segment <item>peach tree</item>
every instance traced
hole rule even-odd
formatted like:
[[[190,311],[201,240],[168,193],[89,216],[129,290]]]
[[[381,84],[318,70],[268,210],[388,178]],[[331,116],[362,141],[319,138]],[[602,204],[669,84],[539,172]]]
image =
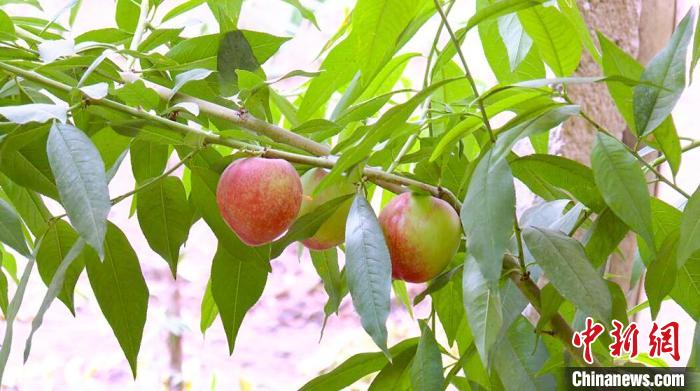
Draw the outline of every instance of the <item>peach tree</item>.
[[[130,238],[107,218],[112,205],[129,200],[149,246],[162,257],[176,278],[179,254],[192,224],[203,219],[219,241],[206,291],[202,292],[202,324],[204,331],[220,318],[231,353],[246,313],[259,300],[274,261],[293,242],[305,243],[328,297],[324,316],[333,316],[347,296],[379,351],[357,355],[302,387],[306,390],[340,389],[376,372],[370,389],[550,389],[564,383],[562,367],[593,365],[656,365],[649,355],[613,360],[606,350],[611,338],[605,333],[593,346],[593,364],[586,363],[571,338],[588,316],[609,327],[614,320],[628,325],[631,314],[648,306],[654,318],[663,300],[673,300],[695,320],[700,314],[700,192],[682,188],[660,168],[667,164],[674,178],[684,168],[682,156],[700,143],[679,138],[671,114],[700,55],[700,44],[693,10],[682,19],[666,46],[644,67],[602,34],[591,34],[573,0],[476,0],[473,17],[450,14],[457,0],[359,0],[319,55],[318,71],[287,69],[281,75],[267,76],[264,66],[290,38],[237,28],[243,0],[189,0],[174,6],[167,0],[116,0],[115,26],[75,34],[71,31],[83,1],[73,1],[54,18],[27,17],[9,11],[14,2],[41,9],[37,0],[0,1],[0,239],[3,243],[0,306],[6,319],[0,357],[0,381],[12,347],[13,327],[30,275],[37,272],[48,287],[25,344],[25,360],[47,309],[54,303],[73,311],[73,291],[79,275],[86,273],[97,301],[135,375],[148,303],[148,288]],[[609,257],[628,234],[636,235],[648,301],[630,310],[624,291],[603,270]],[[604,83],[635,141],[625,144],[589,115],[567,93],[570,84]],[[549,133],[573,116],[584,119],[596,133],[589,166],[549,153]],[[417,320],[421,334],[388,347],[386,323],[394,293],[398,306],[430,301],[430,316]],[[187,35],[172,20],[207,6],[218,23],[218,33]],[[496,83],[482,86],[471,72],[467,34],[477,35]],[[109,183],[126,159],[130,159],[134,189],[110,199]],[[685,200],[673,206],[649,194],[647,180],[662,182]],[[542,200],[516,215],[516,179]],[[599,65],[599,77],[574,77],[583,54]],[[307,24],[317,25],[314,13],[297,1],[285,0]],[[303,81],[293,95],[279,93],[279,82],[291,78]],[[428,36],[433,44],[423,52],[410,52],[411,43]],[[279,171],[291,181],[280,189],[271,179]],[[63,212],[51,214],[46,204],[59,202]],[[521,144],[530,144],[535,153],[518,153]],[[379,219],[369,200],[385,207]],[[427,282],[408,290],[406,283]],[[420,77],[408,76],[419,65]]]

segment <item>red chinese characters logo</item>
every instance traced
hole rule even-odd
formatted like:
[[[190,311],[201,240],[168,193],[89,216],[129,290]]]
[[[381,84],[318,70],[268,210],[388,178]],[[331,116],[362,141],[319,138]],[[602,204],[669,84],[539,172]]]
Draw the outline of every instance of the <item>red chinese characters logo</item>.
[[[586,327],[583,331],[574,333],[572,340],[572,345],[578,348],[583,347],[583,357],[586,363],[591,364],[593,363],[592,349],[591,346],[603,332],[604,328],[602,324],[594,322],[592,318],[588,317],[586,320]]]
[[[649,335],[649,357],[659,357],[663,354],[668,354],[676,361],[680,361],[679,346],[679,324],[675,322],[670,322],[662,326],[653,321],[651,331]],[[619,321],[612,320],[613,330],[609,333],[613,340],[608,346],[611,357],[618,358],[626,354],[631,360],[639,355],[638,337],[640,332],[637,325],[634,321],[626,327]],[[586,326],[584,330],[575,333],[572,337],[572,343],[574,347],[581,348],[584,361],[590,365],[594,362],[592,346],[605,330],[603,325],[595,322],[589,316],[586,320]]]

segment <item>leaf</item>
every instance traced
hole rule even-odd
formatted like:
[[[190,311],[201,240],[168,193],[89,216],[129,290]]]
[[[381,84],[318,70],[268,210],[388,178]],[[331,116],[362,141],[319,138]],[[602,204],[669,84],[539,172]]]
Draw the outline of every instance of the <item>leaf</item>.
[[[8,294],[8,283],[7,278],[4,273],[0,269],[0,309],[3,315],[7,317],[7,312],[9,303]]]
[[[601,33],[597,33],[602,52],[602,68],[605,76],[611,76],[622,75],[634,79],[640,79],[645,68],[634,58],[625,52]],[[634,86],[628,85],[622,82],[609,80],[606,83],[608,90],[622,116],[630,129],[635,129],[634,106]]]
[[[499,0],[485,7],[478,9],[476,13],[469,19],[465,30],[467,31],[485,21],[489,19],[501,16],[506,15],[544,3],[547,0]]]
[[[242,69],[250,72],[254,72],[260,69],[260,64],[244,34],[239,30],[227,32],[221,39],[217,60],[217,69],[219,77],[221,91],[226,96],[232,95],[238,91],[238,77],[236,70]]]
[[[47,222],[51,215],[40,196],[31,190],[17,184],[12,181],[4,175],[0,175],[0,186],[17,212],[32,234],[37,237],[43,234],[48,228]]]
[[[67,214],[72,224],[89,245],[97,251],[99,256],[103,256],[103,247],[104,239],[107,228],[107,215],[111,206],[103,162],[97,150],[88,137],[80,130],[70,125],[54,124],[51,129],[47,143],[47,152],[51,169],[54,174],[60,197]]]
[[[587,256],[594,268],[598,268],[604,264],[608,257],[618,246],[628,232],[628,227],[613,213],[611,209],[607,208],[602,211],[594,222],[587,234],[588,239],[585,245],[585,251]]]
[[[568,0],[557,0],[558,9],[569,19],[575,29],[583,45],[596,63],[601,64],[601,55],[592,38],[589,29],[576,1]]]
[[[168,262],[174,279],[176,277],[180,248],[187,238],[189,231],[191,219],[191,213],[184,187],[179,178],[169,176],[158,181],[137,193],[137,215],[140,227],[151,248]]]
[[[641,235],[650,247],[654,249],[654,240],[651,225],[651,215],[649,195],[645,178],[636,160],[624,147],[620,142],[609,136],[598,133],[592,151],[591,160],[595,181],[606,203],[615,214],[632,229]]]
[[[116,91],[116,96],[126,104],[126,105],[134,107],[141,107],[146,110],[151,110],[157,108],[160,102],[160,97],[156,91],[145,86],[143,80],[138,80],[132,83],[127,83],[121,88]]]
[[[493,148],[481,159],[474,170],[460,214],[470,253],[479,266],[484,278],[492,282],[500,278],[503,254],[509,246],[513,228],[515,209],[515,191],[512,174],[508,165],[504,159],[495,157]]]
[[[680,267],[684,265],[688,258],[700,248],[700,188],[698,188],[688,201],[684,209],[680,225],[680,237],[678,243],[678,251],[677,266]]]
[[[30,255],[30,252],[23,234],[22,223],[16,211],[4,200],[0,198],[0,240],[17,251],[17,252],[26,257]]]
[[[591,169],[575,161],[558,156],[535,154],[521,157],[509,162],[514,177],[521,181],[536,194],[547,200],[553,200],[565,198],[572,198],[582,203],[592,210],[598,212],[602,211],[606,206],[604,201],[596,186]]]
[[[14,25],[10,17],[5,12],[0,10],[0,33],[3,38],[10,38],[15,36],[16,32]]]
[[[411,364],[416,353],[416,346],[405,350],[396,356],[391,363],[387,363],[377,375],[369,386],[368,391],[399,391],[411,389],[411,381],[410,376]]]
[[[515,70],[518,66],[525,58],[529,52],[532,46],[532,40],[525,32],[516,14],[510,14],[502,16],[498,20],[499,31],[504,42],[508,53],[509,62],[511,70]]]
[[[168,145],[149,141],[136,139],[132,143],[130,149],[131,165],[134,177],[137,183],[142,183],[151,178],[161,175],[165,169],[169,155],[169,149]]]
[[[35,333],[43,322],[44,315],[53,301],[64,288],[64,280],[69,269],[81,253],[84,247],[84,242],[79,238],[71,247],[67,254],[61,260],[53,275],[46,294],[35,317],[33,318],[30,333],[26,340],[24,354],[24,362],[26,363],[30,353],[32,340]]]
[[[244,0],[206,0],[207,4],[211,10],[219,25],[220,32],[224,32],[236,29],[243,1]]]
[[[441,354],[439,347],[432,332],[424,322],[420,322],[421,335],[411,369],[411,382],[413,389],[417,390],[434,391],[441,391],[443,387],[444,379]]]
[[[310,251],[312,263],[316,271],[321,278],[325,291],[328,296],[328,301],[324,309],[326,317],[333,313],[337,313],[340,303],[345,292],[343,292],[343,282],[341,279],[341,274],[338,263],[337,248],[333,248],[321,251]]]
[[[525,317],[519,315],[516,322],[509,328],[505,338],[501,340],[495,351],[493,365],[496,370],[505,390],[546,390],[557,389],[554,379],[551,375],[539,376],[538,372],[544,365],[548,357],[546,349],[541,339],[533,336],[533,329]]]
[[[45,233],[41,244],[38,248],[36,259],[39,273],[44,283],[48,286],[53,280],[61,265],[62,260],[67,258],[70,251],[79,240],[78,234],[73,230],[69,224],[62,220],[55,220],[49,227]],[[74,292],[77,281],[85,266],[85,259],[80,253],[79,256],[67,266],[68,270],[64,271],[64,276],[61,277],[61,285],[58,297],[67,307],[72,314],[75,315],[74,304]]]
[[[387,336],[386,321],[389,314],[391,283],[391,260],[381,227],[373,210],[362,194],[358,193],[355,198],[350,209],[346,225],[346,270],[348,287],[356,312],[360,315],[362,326],[389,359],[391,357],[387,347]]]
[[[581,42],[571,21],[553,6],[546,7],[541,5],[517,12],[518,16],[526,32],[532,39],[542,58],[557,76],[569,76],[575,71],[579,64],[581,57],[582,49]]]
[[[462,282],[463,296],[467,319],[474,341],[476,348],[483,363],[488,363],[492,347],[496,343],[499,332],[503,323],[502,305],[499,290],[495,282],[489,282],[484,276],[474,257],[468,256],[465,261],[463,278]]]
[[[661,125],[654,130],[652,134],[655,142],[659,146],[653,146],[662,152],[668,163],[674,177],[677,176],[680,167],[682,156],[682,149],[680,141],[672,116],[668,116]]]
[[[4,116],[9,121],[20,125],[33,122],[44,123],[54,119],[65,124],[68,107],[65,103],[59,104],[51,104],[35,103],[18,106],[6,106],[0,107],[0,115]]]
[[[435,311],[445,332],[449,346],[453,345],[461,326],[465,319],[464,307],[462,297],[462,284],[461,273],[457,273],[458,269],[450,274],[446,274],[447,277],[452,277],[446,285],[441,289],[434,291],[430,294]]]
[[[219,313],[211,291],[211,280],[208,280],[206,288],[202,300],[200,311],[200,331],[204,334],[206,331],[214,322]]]
[[[641,84],[634,88],[634,114],[636,135],[642,136],[650,133],[660,125],[672,111],[685,87],[685,81],[687,48],[691,38],[694,15],[694,7],[688,13],[679,24],[666,46],[650,60],[641,77],[641,81],[650,82],[656,86]]]
[[[372,353],[362,353],[354,355],[345,361],[333,370],[310,381],[300,388],[300,391],[317,391],[340,390],[351,385],[365,376],[380,370],[387,364],[386,353],[382,352],[376,352]],[[402,353],[416,348],[419,338],[411,338],[405,340],[390,348],[389,351],[392,357],[399,357]]]
[[[122,30],[132,33],[136,30],[140,13],[139,2],[130,0],[116,0],[116,13],[115,15],[117,26]]]
[[[207,0],[189,0],[180,4],[168,11],[163,17],[162,21],[163,23],[171,19],[197,7],[205,3]]]
[[[691,82],[692,80],[692,76],[700,58],[700,25],[699,21],[696,21],[694,36],[693,50],[692,55],[690,68]]]
[[[300,13],[302,17],[310,22],[319,30],[320,30],[313,11],[303,6],[299,0],[282,0],[291,5],[297,9]]]
[[[556,289],[560,292],[562,296],[576,305],[585,313],[607,322],[611,319],[612,304],[610,294],[604,281],[591,265],[587,258],[583,248],[579,242],[559,232],[541,228],[528,227],[523,229],[523,238],[528,249]]]
[[[195,68],[197,69],[192,69],[179,74],[175,78],[175,84],[172,89],[171,96],[173,96],[187,83],[191,81],[202,80],[208,77],[213,71],[207,69]]]
[[[666,237],[659,250],[658,255],[648,266],[644,284],[650,307],[652,319],[655,319],[660,309],[662,301],[672,290],[675,284],[677,272],[676,256],[678,247],[679,234],[676,230]]]
[[[2,379],[10,353],[12,342],[14,327],[14,322],[23,300],[24,296],[35,261],[33,256],[30,256],[12,299],[9,304],[6,312],[5,327],[4,335],[2,344],[0,348],[0,384],[2,384]]]
[[[232,354],[235,346],[235,340],[242,322],[247,312],[259,299],[264,289],[267,279],[268,270],[259,262],[246,262],[240,259],[240,254],[233,255],[220,244],[212,262],[211,279],[211,292],[219,312],[227,339],[230,354]]]
[[[128,361],[135,378],[136,376],[136,362],[142,339],[148,304],[149,292],[145,282],[137,256],[123,232],[116,225],[109,223],[104,246],[105,251],[103,261],[89,251],[86,257],[87,274],[94,293],[101,310],[112,329]]]

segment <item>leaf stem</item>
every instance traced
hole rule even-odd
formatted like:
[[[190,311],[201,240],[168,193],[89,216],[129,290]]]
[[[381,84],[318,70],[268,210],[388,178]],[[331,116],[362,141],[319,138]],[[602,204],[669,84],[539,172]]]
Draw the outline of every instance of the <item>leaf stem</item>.
[[[568,234],[569,237],[573,237],[573,236],[580,227],[584,224],[587,219],[591,216],[592,212],[590,209],[585,209],[579,217],[578,219]]]
[[[147,24],[148,15],[149,11],[149,0],[141,0],[140,7],[139,17],[135,31],[130,44],[129,49],[133,51],[137,51]],[[130,56],[127,63],[127,71],[131,71],[135,62],[136,57]]]
[[[448,21],[445,13],[441,7],[438,0],[434,0],[435,7],[440,15],[447,31],[453,44],[454,45],[464,69],[465,75],[470,84],[473,92],[477,99],[476,99],[485,127],[488,132],[491,142],[494,143],[496,139],[492,129],[482,100],[478,99],[479,95],[476,84],[472,76],[465,58],[460,46],[460,42],[455,35]]]
[[[518,217],[516,212],[514,210],[514,231],[516,239],[518,250],[518,260],[521,272],[526,274],[527,270],[525,263],[523,245],[521,228],[518,221]]]

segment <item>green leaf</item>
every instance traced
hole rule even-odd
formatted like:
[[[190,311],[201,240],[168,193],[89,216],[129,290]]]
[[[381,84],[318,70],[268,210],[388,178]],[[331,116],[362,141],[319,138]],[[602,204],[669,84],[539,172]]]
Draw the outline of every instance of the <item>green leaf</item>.
[[[143,53],[148,52],[159,47],[160,46],[176,40],[179,36],[183,29],[184,28],[174,28],[172,29],[155,29],[140,43],[138,47],[138,51]]]
[[[651,311],[652,319],[655,319],[660,309],[662,301],[672,290],[675,284],[677,272],[676,256],[678,247],[679,236],[678,231],[674,231],[666,237],[659,250],[658,255],[648,266],[644,284]]]
[[[16,211],[4,200],[0,198],[0,241],[8,245],[26,257],[30,255],[30,252],[23,234],[22,223]]]
[[[578,106],[572,105],[559,105],[551,106],[547,105],[544,109],[535,109],[533,114],[527,113],[520,117],[517,117],[498,130],[500,134],[496,142],[494,149],[494,156],[506,156],[517,142],[522,139],[551,129],[557,126],[570,117],[578,114],[580,110]]]
[[[171,19],[195,8],[205,3],[207,0],[189,0],[180,4],[173,8],[164,15],[162,21],[163,23]]]
[[[519,11],[518,16],[526,32],[532,39],[542,58],[557,76],[569,76],[576,70],[581,58],[582,48],[581,43],[575,29],[570,20],[554,7],[537,6],[525,10]]]
[[[551,375],[539,376],[538,372],[544,365],[548,357],[546,349],[541,339],[534,336],[533,329],[525,317],[519,315],[517,320],[509,329],[506,336],[498,345],[495,351],[493,365],[496,370],[505,390],[548,390],[557,389],[554,379]]]
[[[525,227],[523,231],[523,238],[528,249],[538,264],[543,270],[554,286],[565,298],[575,304],[585,313],[607,322],[611,319],[612,304],[610,294],[604,281],[589,262],[583,248],[579,242],[557,231],[533,227]]]
[[[387,363],[377,375],[369,386],[368,391],[399,391],[411,389],[411,381],[410,376],[411,364],[416,353],[416,346],[405,350],[396,356],[391,363]]]
[[[3,315],[7,317],[7,312],[9,303],[8,294],[8,283],[7,278],[4,273],[5,272],[0,271],[0,309]]]
[[[5,12],[0,10],[0,35],[3,39],[15,37],[16,31],[14,25],[10,17]]]
[[[598,133],[592,150],[591,161],[596,184],[607,204],[614,213],[633,230],[641,235],[650,247],[654,249],[654,241],[651,222],[651,215],[649,194],[645,178],[636,160],[619,141],[605,134]]]
[[[687,367],[694,368],[698,368],[700,365],[700,322],[696,322],[693,339],[693,344],[692,348],[691,355],[687,364]]]
[[[452,277],[443,288],[434,291],[430,293],[434,309],[442,325],[449,344],[453,345],[462,324],[465,319],[465,315],[462,295],[462,282],[461,273],[453,272],[454,273],[446,272],[445,277]]]
[[[685,87],[685,81],[687,48],[691,38],[694,15],[694,7],[688,13],[679,24],[666,46],[650,60],[642,75],[641,80],[652,83],[654,87],[643,83],[634,88],[634,113],[636,134],[642,136],[650,133],[660,125],[672,111]]]
[[[103,262],[94,254],[89,252],[86,257],[87,274],[94,293],[101,310],[112,329],[128,361],[135,378],[136,376],[136,362],[141,343],[148,305],[149,292],[145,282],[137,256],[123,232],[116,225],[109,223],[104,246],[105,251]]]
[[[695,31],[694,36],[693,50],[692,54],[690,70],[691,80],[692,82],[692,76],[700,58],[700,21],[696,21]],[[696,334],[696,338],[698,338],[697,333]]]
[[[55,104],[34,103],[30,104],[15,106],[6,106],[0,107],[0,115],[1,115],[11,122],[18,124],[25,124],[33,122],[44,123],[53,120],[57,120],[62,123],[66,122],[68,106],[64,104]]]
[[[487,6],[479,8],[475,14],[469,19],[465,30],[467,31],[483,22],[493,18],[506,15],[544,3],[547,0],[501,0]]]
[[[682,149],[680,141],[672,116],[668,116],[661,125],[654,130],[652,134],[655,140],[655,143],[659,145],[654,147],[662,152],[668,163],[674,178],[679,172],[682,156]],[[648,144],[655,144],[651,142]]]
[[[225,32],[236,29],[243,1],[244,0],[206,0],[207,3],[218,23],[220,32]]]
[[[321,278],[325,291],[328,296],[328,301],[324,309],[326,317],[333,313],[337,313],[341,301],[344,294],[343,283],[341,279],[341,274],[338,263],[337,248],[332,248],[321,251],[310,251],[312,263],[316,271]]]
[[[596,63],[601,64],[601,55],[592,38],[587,24],[580,11],[576,1],[570,0],[557,0],[557,4],[561,12],[569,19],[576,31],[583,45]]]
[[[502,16],[498,20],[498,28],[507,50],[510,68],[511,70],[515,70],[518,66],[525,58],[529,52],[532,46],[532,40],[525,32],[516,14],[510,14]]]
[[[141,2],[130,0],[116,0],[116,22],[118,27],[122,30],[132,33],[136,30],[140,13],[139,3]]]
[[[299,0],[282,0],[291,5],[297,9],[300,13],[302,17],[310,22],[319,30],[320,30],[313,11],[303,6]]]
[[[160,102],[160,97],[156,91],[150,88],[146,87],[142,80],[138,80],[132,83],[127,83],[121,88],[116,91],[116,96],[126,104],[126,105],[134,107],[141,107],[146,110],[151,110],[157,108]]]
[[[189,231],[191,219],[191,213],[184,187],[179,178],[169,176],[158,181],[137,193],[137,215],[140,227],[152,249],[167,261],[174,278],[177,274],[177,266],[180,248],[187,238]]]
[[[411,383],[414,390],[437,391],[441,391],[443,388],[444,379],[441,353],[432,331],[422,320],[420,323],[421,335],[411,368]]]
[[[346,225],[346,271],[349,291],[355,308],[361,319],[362,326],[389,358],[391,357],[387,348],[387,336],[386,321],[389,314],[391,285],[391,260],[381,227],[372,208],[362,194],[358,193],[355,198],[350,209]]]
[[[30,353],[33,336],[38,329],[42,325],[44,315],[59,292],[65,289],[64,283],[67,273],[73,264],[80,255],[84,247],[84,240],[78,239],[70,248],[65,257],[61,258],[60,263],[53,274],[46,294],[35,317],[33,318],[30,333],[26,340],[24,354],[24,362],[26,363]]]
[[[48,228],[47,220],[52,216],[39,195],[31,190],[17,184],[12,181],[4,175],[0,175],[0,186],[24,222],[35,237],[42,235]]]
[[[536,194],[547,200],[553,200],[567,198],[571,198],[581,202],[593,211],[599,212],[606,208],[604,200],[597,189],[591,169],[575,161],[558,156],[537,154],[521,157],[509,162],[514,177],[521,181]]]
[[[588,239],[585,246],[585,251],[587,256],[594,268],[598,268],[604,264],[610,254],[617,248],[619,244],[628,232],[628,228],[615,214],[610,208],[605,208],[594,222],[587,235]]]
[[[677,266],[680,267],[684,265],[688,258],[700,248],[700,188],[698,188],[688,201],[684,209],[680,225],[680,237],[678,243],[678,251]]]
[[[475,259],[487,281],[495,281],[500,278],[502,265],[502,257],[509,245],[513,229],[515,210],[515,191],[512,174],[506,160],[494,156],[493,148],[481,159],[474,170],[460,214],[461,219],[471,257]]]
[[[601,33],[597,33],[602,52],[602,68],[605,76],[613,76],[622,75],[633,79],[637,79],[641,78],[644,68],[637,60],[625,52]],[[606,83],[608,90],[622,116],[630,129],[635,129],[634,108],[634,91],[633,86],[617,81],[609,80]]]
[[[61,265],[62,260],[66,259],[70,249],[72,249],[79,239],[78,234],[73,230],[69,224],[62,220],[57,220],[51,224],[46,232],[37,252],[36,259],[39,273],[44,283],[48,286],[53,280]],[[72,314],[75,315],[74,306],[74,292],[77,281],[85,266],[85,258],[81,255],[71,262],[61,279],[61,285],[58,297],[67,307]]]
[[[256,57],[245,35],[239,30],[227,32],[223,37],[222,36],[217,58],[217,69],[219,77],[221,91],[226,96],[232,95],[238,91],[238,77],[236,70],[242,69],[250,72],[254,72],[260,69],[260,63]]]
[[[496,343],[503,321],[502,305],[499,290],[495,282],[489,282],[482,273],[481,269],[473,257],[469,256],[465,261],[463,278],[462,282],[463,296],[467,319],[473,336],[475,345],[483,363],[488,363],[492,347]]]
[[[171,91],[172,96],[176,94],[186,83],[193,81],[202,80],[208,77],[213,71],[206,69],[196,68],[184,72],[179,74],[175,78],[175,83]]]
[[[5,329],[2,345],[0,348],[0,384],[2,384],[2,379],[4,372],[10,353],[12,342],[14,327],[14,322],[23,300],[24,296],[35,261],[33,256],[29,256],[26,266],[13,297],[9,304],[6,312]]]
[[[300,391],[317,391],[340,390],[351,385],[362,378],[370,374],[381,370],[387,363],[385,353],[381,352],[375,352],[373,353],[362,353],[354,355],[345,361],[333,370],[310,381],[300,388]],[[398,357],[404,352],[416,349],[418,342],[418,337],[404,340],[388,350],[392,357]]]
[[[102,160],[99,153],[89,138],[80,130],[70,125],[54,124],[51,129],[47,143],[47,152],[52,171],[54,175],[62,203],[72,224],[89,245],[97,251],[100,257],[104,256],[103,246],[107,223],[107,215],[111,206],[104,167]]]
[[[200,331],[204,334],[206,331],[214,322],[219,313],[218,308],[214,300],[211,290],[211,280],[208,280],[206,288],[202,300],[200,308]]]
[[[151,178],[161,175],[165,169],[169,155],[169,149],[168,145],[144,140],[137,140],[132,141],[130,149],[131,165],[134,177],[137,183],[142,183]]]
[[[267,279],[268,270],[259,262],[247,262],[240,259],[240,253],[235,255],[227,251],[224,247],[220,245],[213,259],[211,274],[211,292],[219,311],[228,343],[229,351],[232,355],[235,345],[235,340],[242,322],[247,312],[259,299],[264,289]]]

